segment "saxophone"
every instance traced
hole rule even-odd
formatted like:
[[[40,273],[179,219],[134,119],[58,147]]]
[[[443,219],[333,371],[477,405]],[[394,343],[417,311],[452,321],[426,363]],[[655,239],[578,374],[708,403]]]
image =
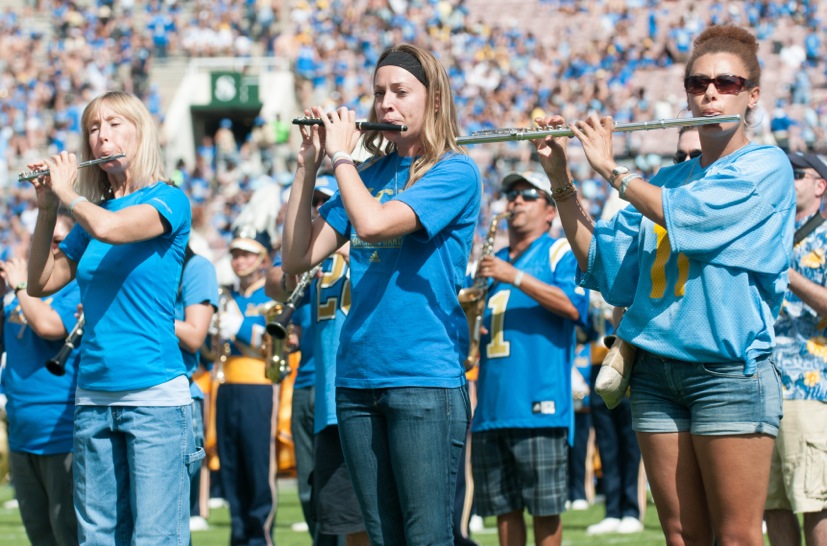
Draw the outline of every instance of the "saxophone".
[[[466,371],[470,370],[479,362],[480,352],[480,344],[482,320],[485,308],[488,288],[488,279],[479,276],[479,262],[470,287],[461,289],[458,295],[459,302],[466,314],[470,335],[470,345],[468,355],[464,362]],[[502,220],[511,217],[511,211],[504,211],[493,218],[489,227],[481,252],[480,261],[483,257],[493,255],[494,251],[494,241],[498,225]]]

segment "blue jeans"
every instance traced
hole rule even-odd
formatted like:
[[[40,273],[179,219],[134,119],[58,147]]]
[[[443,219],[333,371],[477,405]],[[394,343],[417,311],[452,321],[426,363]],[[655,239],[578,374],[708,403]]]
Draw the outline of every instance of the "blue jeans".
[[[74,451],[75,507],[78,519],[80,544],[149,546],[168,545],[183,546],[189,544],[189,503],[190,473],[204,456],[204,449],[196,448],[192,425],[192,405],[164,407],[78,406],[75,410]]]
[[[470,405],[466,386],[454,389],[410,387],[378,389],[337,388],[337,412],[344,456],[349,469],[371,544],[375,546],[428,545],[453,545],[452,518],[457,471],[470,417]]]

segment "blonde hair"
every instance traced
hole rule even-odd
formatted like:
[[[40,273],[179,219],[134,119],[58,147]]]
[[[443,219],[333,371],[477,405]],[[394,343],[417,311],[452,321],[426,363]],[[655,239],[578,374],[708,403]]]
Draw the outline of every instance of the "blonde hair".
[[[455,142],[458,135],[457,112],[450,87],[450,81],[445,69],[432,53],[415,45],[407,44],[399,44],[384,51],[380,57],[373,75],[375,81],[377,70],[383,59],[393,52],[403,52],[413,56],[421,65],[425,75],[427,94],[424,125],[422,134],[421,153],[411,165],[409,178],[406,188],[410,187],[441,159],[446,152],[465,154],[464,150]],[[372,154],[380,156],[392,153],[397,148],[393,142],[386,142],[381,132],[373,131],[366,133],[364,138],[365,148]],[[374,122],[378,121],[375,108],[372,108],[367,120]]]
[[[89,137],[90,126],[98,119],[102,106],[108,106],[136,127],[138,144],[136,152],[128,165],[130,187],[132,191],[145,187],[159,181],[168,182],[163,163],[156,125],[144,104],[136,96],[120,91],[111,91],[98,96],[89,103],[82,114],[81,125],[82,142],[81,152],[83,159],[92,159],[92,153]],[[111,187],[107,173],[98,166],[93,166],[78,170],[76,189],[77,193],[88,198],[92,202],[97,203],[107,198],[111,192]]]

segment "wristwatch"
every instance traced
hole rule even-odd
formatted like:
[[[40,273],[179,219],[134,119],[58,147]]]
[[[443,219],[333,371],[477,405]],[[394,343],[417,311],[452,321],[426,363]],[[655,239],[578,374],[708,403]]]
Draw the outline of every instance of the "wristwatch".
[[[16,295],[19,291],[24,290],[27,288],[27,281],[23,281],[16,284],[13,290]]]
[[[617,189],[615,182],[620,175],[626,174],[630,172],[630,168],[623,166],[616,166],[612,171],[609,179],[609,183],[613,188]]]

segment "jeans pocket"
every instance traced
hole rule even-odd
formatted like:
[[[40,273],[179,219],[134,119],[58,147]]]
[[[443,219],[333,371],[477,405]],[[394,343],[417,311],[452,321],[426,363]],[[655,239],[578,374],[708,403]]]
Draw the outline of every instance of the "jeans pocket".
[[[198,447],[196,451],[192,453],[185,455],[184,460],[189,476],[192,477],[199,471],[201,466],[201,462],[205,457],[206,452],[202,447]]]
[[[823,437],[809,438],[805,440],[805,494],[808,498],[812,498],[822,500],[827,499],[827,436],[821,436]]]
[[[731,361],[729,362],[716,363],[705,362],[701,363],[704,373],[710,376],[737,379],[751,379],[755,376],[748,376],[744,375],[745,363],[740,361]]]

